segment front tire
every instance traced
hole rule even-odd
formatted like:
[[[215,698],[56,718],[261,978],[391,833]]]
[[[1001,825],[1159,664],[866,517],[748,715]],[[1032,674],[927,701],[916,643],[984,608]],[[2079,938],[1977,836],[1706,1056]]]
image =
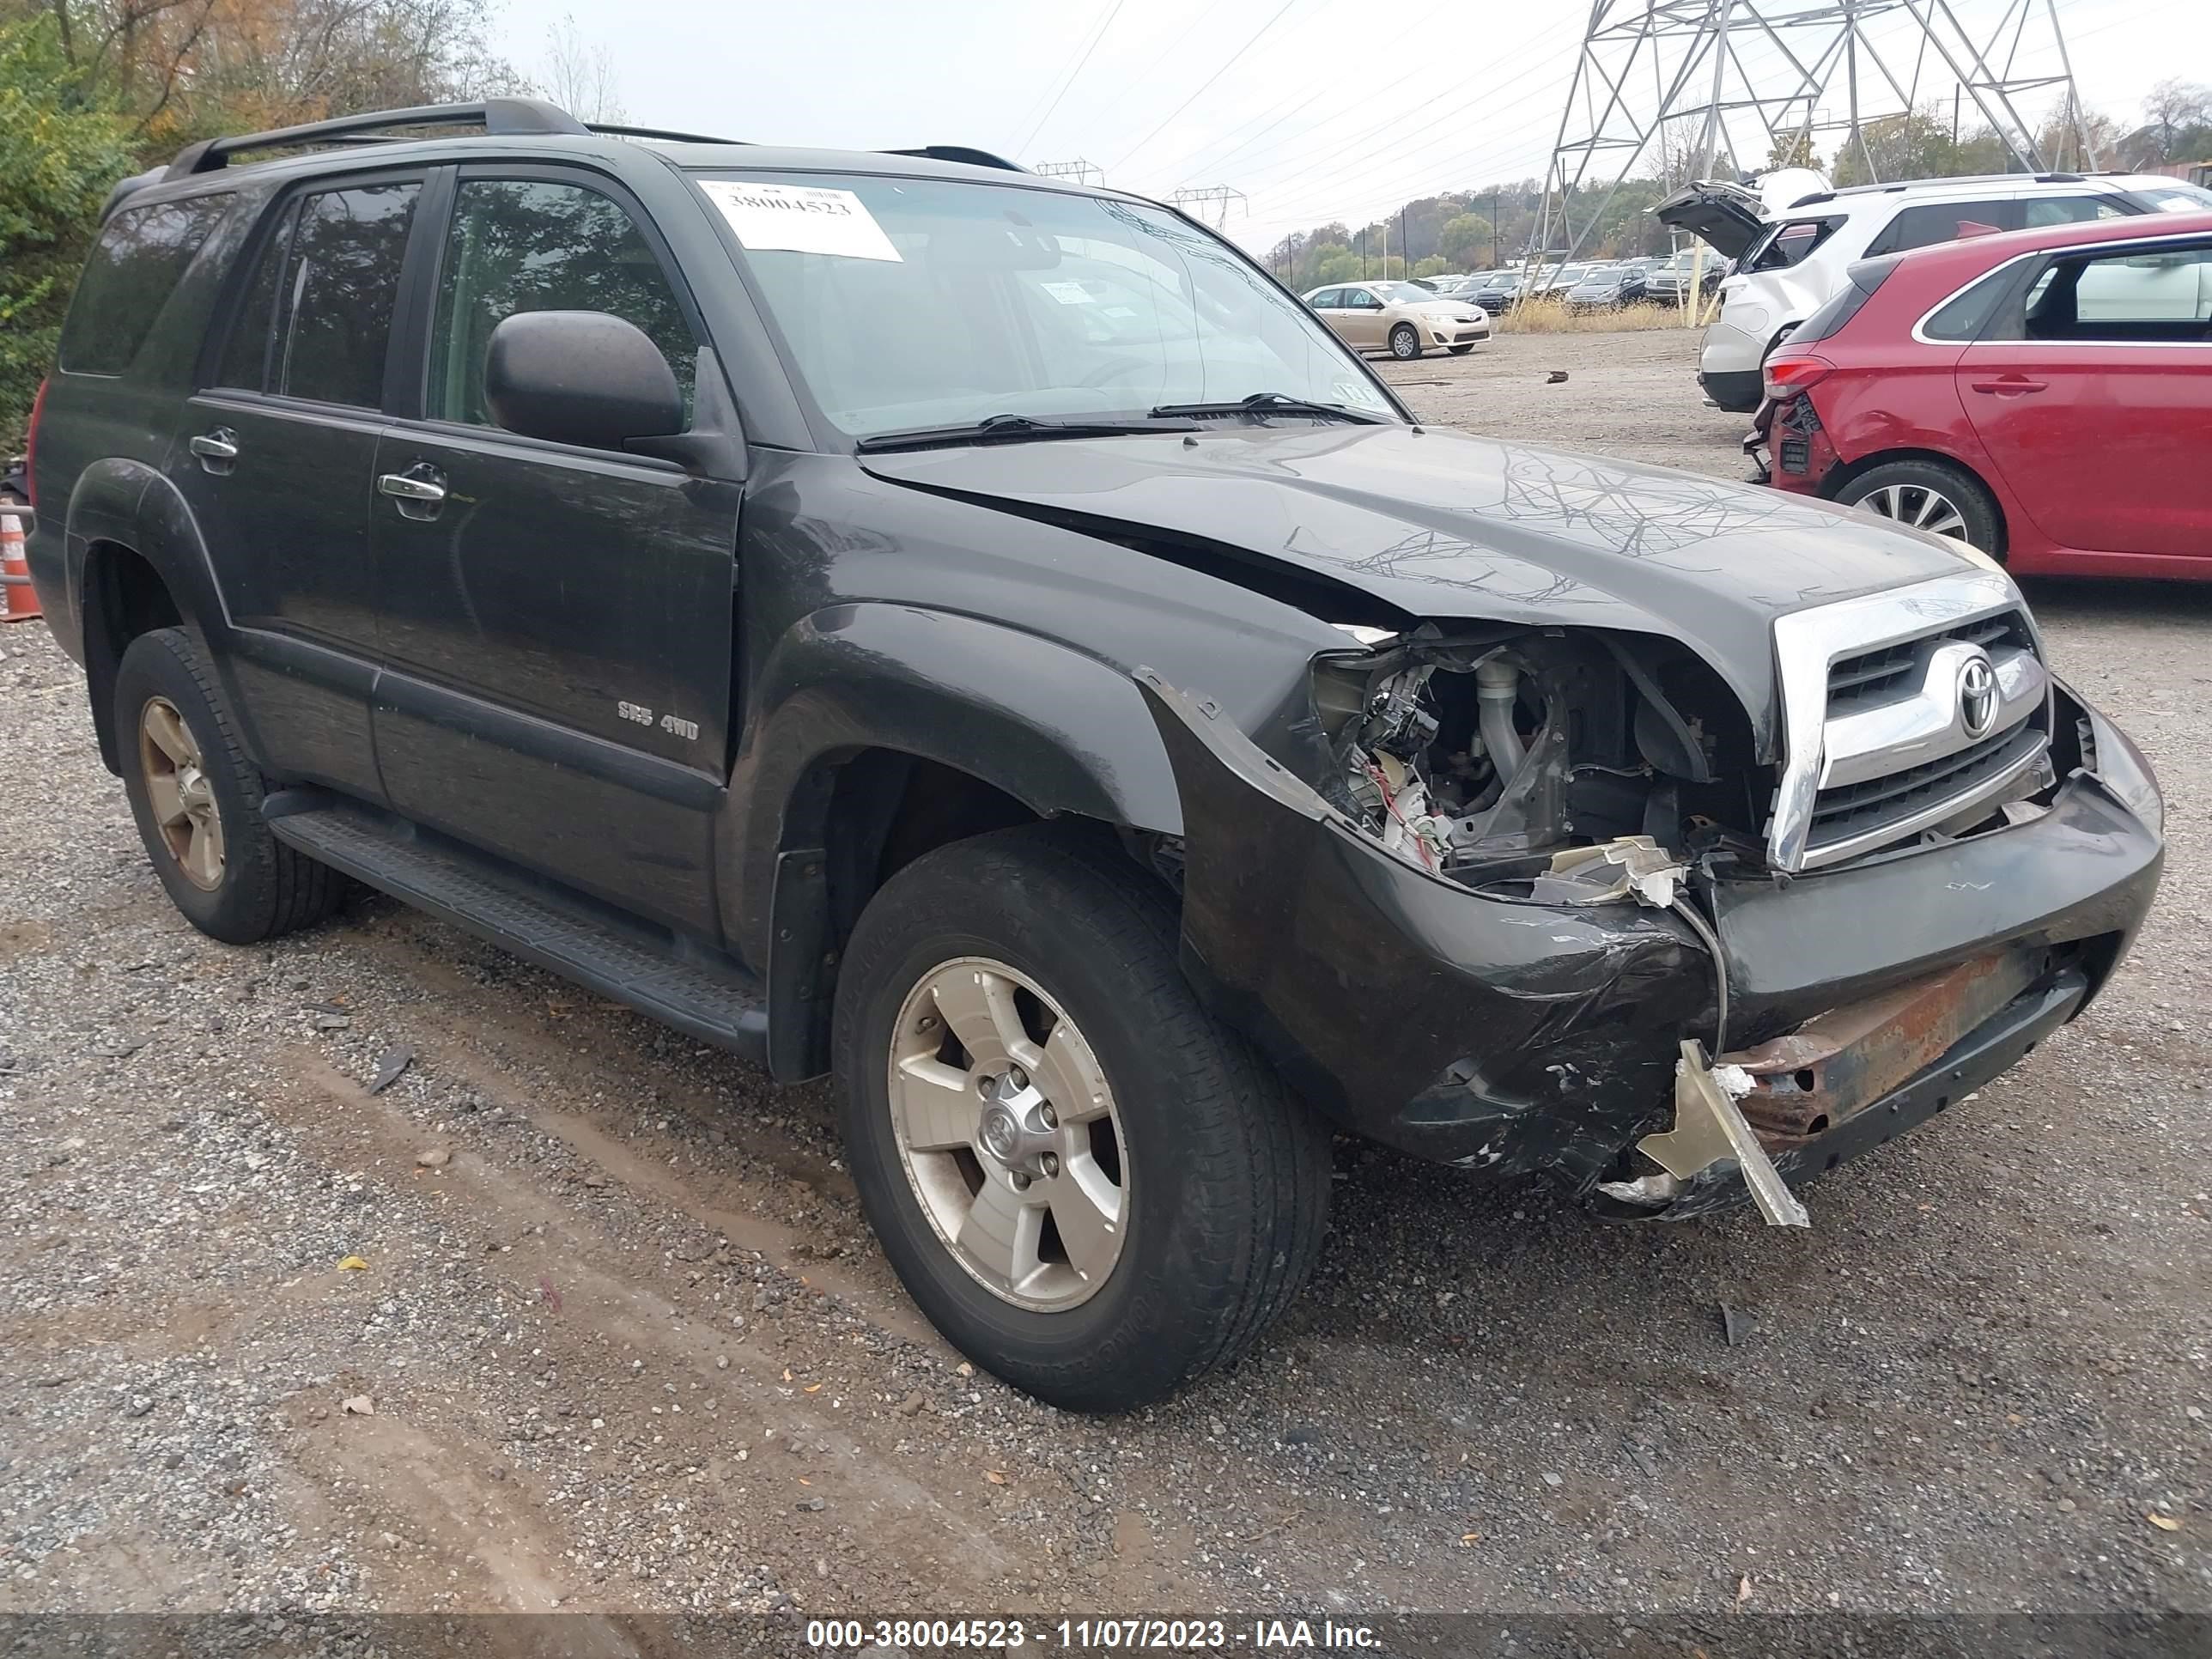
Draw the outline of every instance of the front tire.
[[[148,631],[131,641],[117,669],[114,707],[126,794],[154,869],[177,908],[199,930],[228,944],[253,944],[309,925],[327,915],[343,896],[343,880],[337,874],[276,839],[260,814],[265,783],[239,742],[210,665],[191,636],[180,628]]]
[[[1423,349],[1418,331],[1411,325],[1401,323],[1392,329],[1389,337],[1389,349],[1393,357],[1401,361],[1414,360],[1421,356]]]
[[[1245,1350],[1291,1301],[1310,1273],[1322,1240],[1330,1182],[1328,1132],[1241,1040],[1200,1009],[1176,962],[1176,920],[1164,890],[1105,838],[1035,825],[957,842],[921,857],[884,884],[859,919],[839,977],[834,1041],[845,1145],[864,1209],[906,1288],[939,1329],[975,1362],[1052,1405],[1087,1412],[1121,1411],[1148,1404]]]
[[[2004,550],[2001,520],[1996,506],[1979,481],[1962,468],[1934,460],[1904,460],[1881,464],[1851,478],[1834,497],[1842,505],[1861,507],[1880,516],[1967,544],[1995,556]]]

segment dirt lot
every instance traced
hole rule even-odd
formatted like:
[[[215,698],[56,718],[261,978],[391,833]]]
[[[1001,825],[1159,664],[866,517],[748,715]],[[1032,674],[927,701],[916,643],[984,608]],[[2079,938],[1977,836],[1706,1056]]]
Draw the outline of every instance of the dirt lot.
[[[1319,1282],[1257,1355],[1161,1409],[1119,1421],[1062,1417],[962,1366],[906,1304],[860,1220],[819,1089],[779,1092],[755,1072],[377,897],[271,949],[232,950],[191,933],[150,878],[118,785],[98,767],[78,673],[36,627],[0,633],[0,1610],[136,1608],[902,1612],[1331,1608],[1961,1610],[2212,1607],[2212,1180],[2205,1087],[2212,996],[2212,771],[2206,757],[2212,590],[2069,586],[2034,592],[2061,668],[2142,740],[2168,787],[2172,861],[2149,935],[2100,1006],[1969,1105],[1808,1190],[1813,1230],[1784,1234],[1745,1216],[1664,1230],[1599,1226],[1536,1182],[1498,1188],[1346,1144]],[[1389,371],[1425,417],[1736,477],[1739,420],[1701,407],[1688,382],[1692,336],[1522,337]],[[1755,1322],[1737,1346],[1723,1340],[1722,1304]],[[364,1086],[402,1052],[409,1066],[381,1094]]]

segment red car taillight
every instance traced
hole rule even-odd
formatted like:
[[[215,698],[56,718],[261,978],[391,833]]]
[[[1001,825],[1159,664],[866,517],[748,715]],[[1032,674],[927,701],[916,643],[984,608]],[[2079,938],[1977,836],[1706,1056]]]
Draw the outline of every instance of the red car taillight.
[[[1771,359],[1765,369],[1765,397],[1777,401],[1784,401],[1817,385],[1832,371],[1832,365],[1817,357]]]
[[[25,446],[25,458],[26,492],[30,506],[35,509],[37,505],[35,481],[35,455],[38,428],[48,383],[42,379],[36,392],[27,422]]]

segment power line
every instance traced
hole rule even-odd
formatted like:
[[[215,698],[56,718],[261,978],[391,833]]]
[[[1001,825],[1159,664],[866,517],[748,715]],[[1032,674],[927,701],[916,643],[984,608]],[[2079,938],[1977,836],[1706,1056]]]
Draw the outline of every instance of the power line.
[[[1322,155],[1373,139],[1414,120],[1446,99],[1461,98],[1452,114],[1470,108],[1489,93],[1493,83],[1486,82],[1471,88],[1465,82],[1449,86],[1420,103],[1390,113],[1380,121],[1342,137],[1328,138],[1319,126],[1291,140],[1289,150],[1256,163],[1256,171],[1245,169],[1246,179],[1279,172],[1286,167],[1301,166]],[[1557,43],[1547,36],[1523,42],[1521,50],[1491,63],[1493,71],[1551,51]],[[1373,145],[1356,156],[1340,158],[1331,166],[1328,176],[1334,176],[1377,152],[1384,145]],[[1506,84],[1522,77],[1509,74],[1494,84]],[[1305,139],[1319,137],[1323,142],[1309,148]],[[1209,165],[1218,168],[1229,158],[1222,156]]]
[[[1060,102],[1088,63],[1099,44],[1111,27],[1126,0],[1111,0],[1111,3],[1097,27],[1042,113],[1016,147],[1018,155],[1028,148],[1059,106]]]
[[[1298,1],[1285,0],[1285,3],[1257,30],[1211,76],[1140,141],[1110,167],[1116,171],[1124,167],[1130,159],[1154,139],[1252,49]]]

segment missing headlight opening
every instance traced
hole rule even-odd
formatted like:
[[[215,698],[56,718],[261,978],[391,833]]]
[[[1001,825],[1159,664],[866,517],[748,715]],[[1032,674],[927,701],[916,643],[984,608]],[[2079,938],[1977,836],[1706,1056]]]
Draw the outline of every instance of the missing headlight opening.
[[[1669,643],[1530,634],[1496,642],[1407,636],[1364,659],[1328,659],[1316,669],[1316,704],[1331,751],[1323,793],[1386,848],[1426,870],[1471,886],[1528,883],[1546,872],[1559,850],[1642,836],[1677,860],[1727,847],[1755,857],[1759,816],[1749,732],[1739,705],[1704,663]]]

